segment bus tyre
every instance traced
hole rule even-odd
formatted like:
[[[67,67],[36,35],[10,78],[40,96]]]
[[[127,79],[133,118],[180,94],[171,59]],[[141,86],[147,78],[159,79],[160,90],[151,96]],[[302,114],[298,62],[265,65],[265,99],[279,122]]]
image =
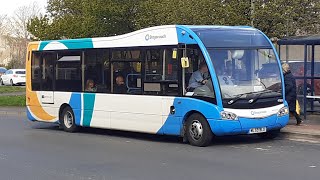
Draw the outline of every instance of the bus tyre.
[[[60,124],[64,130],[64,131],[69,132],[74,132],[78,131],[79,127],[75,124],[75,118],[74,114],[72,110],[69,106],[68,106],[64,108],[60,118]]]
[[[273,139],[279,136],[280,132],[280,130],[272,130],[267,132],[259,134],[258,135],[259,137],[265,139]]]
[[[207,146],[211,143],[213,136],[213,134],[209,125],[206,119],[201,115],[197,113],[190,115],[186,122],[186,133],[187,139],[191,145],[196,146],[202,147]]]

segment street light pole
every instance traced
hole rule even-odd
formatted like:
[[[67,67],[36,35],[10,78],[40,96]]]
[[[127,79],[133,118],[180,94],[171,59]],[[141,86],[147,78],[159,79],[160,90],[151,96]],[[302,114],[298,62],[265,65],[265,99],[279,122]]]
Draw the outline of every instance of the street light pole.
[[[250,0],[251,2],[251,26],[254,27],[254,19],[255,7],[254,2],[255,4],[255,0]]]

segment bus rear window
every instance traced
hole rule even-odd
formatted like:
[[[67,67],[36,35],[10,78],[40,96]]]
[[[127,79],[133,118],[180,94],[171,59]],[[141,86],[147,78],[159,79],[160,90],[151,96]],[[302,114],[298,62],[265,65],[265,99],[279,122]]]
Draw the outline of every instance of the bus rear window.
[[[16,71],[16,74],[25,74],[25,71]]]

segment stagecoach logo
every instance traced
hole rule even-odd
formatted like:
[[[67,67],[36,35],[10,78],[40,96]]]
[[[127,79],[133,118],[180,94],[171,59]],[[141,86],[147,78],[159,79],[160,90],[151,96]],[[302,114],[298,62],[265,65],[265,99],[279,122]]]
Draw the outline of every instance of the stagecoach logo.
[[[251,111],[251,115],[258,115],[267,113],[267,111]]]
[[[164,35],[158,35],[154,36],[154,35],[147,34],[145,37],[146,42],[147,41],[151,40],[162,39],[166,38],[166,37],[165,33]]]

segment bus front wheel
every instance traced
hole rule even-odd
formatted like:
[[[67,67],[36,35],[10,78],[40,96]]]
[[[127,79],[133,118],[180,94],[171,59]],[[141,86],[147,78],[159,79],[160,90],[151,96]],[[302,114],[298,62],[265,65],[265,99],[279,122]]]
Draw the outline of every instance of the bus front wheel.
[[[207,146],[211,143],[213,136],[213,134],[209,125],[207,121],[201,114],[195,113],[188,117],[188,118],[186,122],[186,133],[187,139],[191,145],[196,146],[202,147]]]
[[[68,106],[64,108],[61,114],[60,119],[60,123],[62,127],[65,130],[63,131],[70,132],[75,132],[77,131],[79,127],[75,124],[75,118],[74,114],[72,110],[69,106]]]

